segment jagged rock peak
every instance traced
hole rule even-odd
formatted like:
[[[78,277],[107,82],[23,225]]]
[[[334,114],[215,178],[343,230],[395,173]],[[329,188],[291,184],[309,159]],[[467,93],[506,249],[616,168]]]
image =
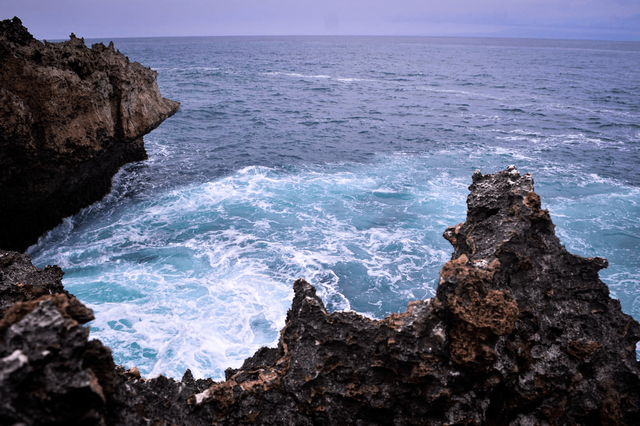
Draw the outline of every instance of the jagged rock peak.
[[[277,349],[262,348],[239,369],[228,369],[225,382],[215,383],[185,400],[190,409],[219,424],[377,424],[556,425],[565,424],[638,424],[640,419],[640,372],[634,347],[640,338],[640,327],[634,319],[622,313],[618,301],[611,299],[597,272],[608,264],[604,258],[584,258],[568,253],[556,237],[548,211],[542,209],[530,174],[521,175],[512,165],[502,172],[485,175],[476,171],[469,193],[467,221],[445,231],[444,236],[454,245],[453,259],[443,266],[436,298],[409,303],[406,312],[375,321],[350,312],[328,313],[312,286],[301,279],[294,283],[295,295]],[[154,411],[161,401],[148,393],[152,382],[134,384],[151,417],[169,419]],[[174,391],[174,405],[179,406],[184,400]]]
[[[22,24],[22,21],[17,17],[12,18],[14,19],[9,20],[9,19],[0,21],[0,37],[3,37],[9,41],[16,44],[24,46],[36,40],[35,39]]]

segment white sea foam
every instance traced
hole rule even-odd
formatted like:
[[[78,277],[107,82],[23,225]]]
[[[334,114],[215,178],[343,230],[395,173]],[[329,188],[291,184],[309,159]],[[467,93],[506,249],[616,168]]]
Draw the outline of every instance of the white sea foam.
[[[271,72],[265,74],[270,75],[284,75],[284,76],[300,78],[305,79],[330,79],[331,77],[332,76],[322,74],[314,75],[307,75],[298,73],[288,72]]]
[[[217,71],[221,69],[220,67],[154,67],[151,69],[158,71]]]
[[[377,81],[373,79],[350,77],[334,77],[330,75],[321,74],[311,75],[298,73],[286,72],[269,72],[264,75],[282,76],[293,77],[303,79],[315,79],[324,80],[329,79],[337,81],[346,83],[369,82],[373,82]]]
[[[437,93],[448,95],[454,95],[461,96],[466,98],[469,97],[472,99],[476,97],[480,98],[498,100],[503,99],[494,95],[478,92],[474,92],[462,90],[454,89],[443,89],[430,86],[417,86],[414,90],[423,91]]]
[[[492,150],[495,154],[499,155],[508,156],[520,161],[526,161],[528,162],[534,160],[534,156],[527,155],[516,149],[511,149],[503,147],[493,147]],[[528,139],[525,136],[513,138],[516,139]],[[496,138],[499,139],[501,138]]]
[[[360,78],[346,77],[340,77],[335,79],[337,80],[337,81],[349,83],[354,82],[373,82],[377,80]]]

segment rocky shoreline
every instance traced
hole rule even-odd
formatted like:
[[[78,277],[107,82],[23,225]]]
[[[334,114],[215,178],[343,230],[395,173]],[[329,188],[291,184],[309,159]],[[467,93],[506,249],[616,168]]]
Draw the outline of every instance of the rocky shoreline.
[[[313,287],[301,279],[294,283],[295,294],[277,348],[262,348],[238,369],[227,369],[225,381],[194,380],[188,369],[180,382],[163,376],[143,379],[135,368],[127,370],[114,364],[110,350],[96,340],[89,341],[85,323],[92,318],[92,312],[61,288],[59,268],[51,267],[41,270],[30,265],[25,254],[0,252],[0,288],[3,295],[31,286],[24,299],[5,309],[0,324],[0,424],[179,425],[295,424],[300,425],[631,425],[640,424],[640,365],[636,359],[636,344],[640,338],[640,324],[622,312],[618,301],[610,298],[608,288],[598,277],[598,271],[608,265],[604,258],[584,258],[567,252],[554,234],[554,226],[533,187],[533,178],[510,167],[501,172],[484,175],[477,171],[469,188],[467,221],[443,232],[454,248],[453,258],[442,267],[436,298],[410,302],[405,312],[374,321],[352,312],[327,312]]]
[[[640,425],[640,365],[636,358],[636,345],[640,338],[640,324],[623,312],[597,273],[608,265],[604,258],[583,258],[567,252],[555,235],[553,222],[534,190],[532,177],[511,166],[495,174],[476,173],[472,176],[466,221],[443,232],[455,251],[442,269],[435,298],[410,302],[405,311],[376,321],[351,312],[328,312],[313,286],[301,279],[293,283],[295,294],[277,348],[261,348],[238,369],[227,369],[225,381],[195,380],[188,369],[181,381],[165,377],[143,378],[135,367],[128,370],[114,363],[110,349],[97,340],[90,340],[88,324],[94,313],[63,288],[61,270],[56,266],[36,268],[22,251],[63,218],[107,194],[113,174],[124,164],[146,158],[142,137],[179,109],[179,103],[162,98],[151,70],[133,63],[110,46],[98,44],[89,49],[75,36],[63,43],[39,43],[17,19],[0,21],[0,133],[0,247],[14,251],[0,250],[0,425],[334,425]]]
[[[113,177],[123,164],[147,159],[142,137],[178,111],[180,103],[162,98],[156,82],[156,72],[137,63],[132,63],[111,44],[107,47],[100,43],[87,48],[83,40],[72,35],[68,41],[57,43],[42,42],[35,40],[18,18],[0,21],[0,154],[0,192],[2,199],[0,206],[0,247],[21,252],[36,242],[41,235],[58,225],[62,219],[99,200],[110,191]]]

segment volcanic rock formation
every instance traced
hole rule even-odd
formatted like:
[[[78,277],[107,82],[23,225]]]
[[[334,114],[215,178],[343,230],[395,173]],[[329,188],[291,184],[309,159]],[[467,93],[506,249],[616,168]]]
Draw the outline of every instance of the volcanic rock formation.
[[[71,34],[70,40],[60,43],[41,42],[34,39],[18,18],[0,22],[0,248],[23,251],[45,232],[60,223],[61,219],[100,199],[109,192],[113,175],[126,163],[147,159],[142,137],[179,109],[179,103],[161,97],[156,81],[156,72],[137,63],[132,63],[111,45],[107,47],[100,43],[87,48],[83,40]]]
[[[410,302],[405,312],[374,321],[352,312],[328,312],[312,286],[301,279],[294,283],[295,295],[277,348],[262,348],[238,369],[227,369],[225,381],[194,380],[188,369],[181,382],[165,377],[143,379],[135,368],[127,371],[114,365],[109,350],[96,341],[87,342],[87,330],[81,326],[92,314],[70,295],[58,294],[12,305],[0,321],[0,423],[50,424],[165,425],[255,424],[264,425],[640,425],[640,366],[636,359],[636,344],[640,338],[640,324],[621,311],[619,302],[610,298],[607,286],[598,277],[598,271],[608,265],[604,258],[584,258],[568,253],[557,238],[547,209],[543,211],[530,174],[522,175],[512,166],[489,176],[476,171],[469,191],[467,220],[443,233],[455,249],[451,260],[442,267],[436,298]],[[29,282],[28,277],[15,278],[23,260],[16,253],[0,253],[0,278],[3,286]]]

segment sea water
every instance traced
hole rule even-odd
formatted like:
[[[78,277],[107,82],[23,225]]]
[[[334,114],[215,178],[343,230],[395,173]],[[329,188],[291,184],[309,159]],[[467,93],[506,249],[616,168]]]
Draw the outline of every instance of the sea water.
[[[179,379],[188,367],[198,377],[222,378],[225,368],[238,366],[260,346],[275,346],[292,298],[292,282],[301,276],[315,286],[329,310],[352,310],[375,319],[404,310],[408,301],[434,296],[440,268],[451,257],[452,247],[441,237],[444,230],[465,220],[467,188],[475,168],[490,174],[513,164],[523,173],[531,172],[545,208],[549,209],[561,241],[573,254],[608,257],[611,266],[599,274],[627,313],[640,318],[640,42],[378,37],[206,37],[190,38],[115,39],[116,49],[156,71],[163,96],[182,102],[181,110],[145,138],[150,160],[125,166],[114,179],[113,192],[47,234],[28,251],[37,265],[57,264],[65,271],[64,286],[95,311],[90,333],[112,348],[117,363],[138,367],[146,377],[162,373]]]

